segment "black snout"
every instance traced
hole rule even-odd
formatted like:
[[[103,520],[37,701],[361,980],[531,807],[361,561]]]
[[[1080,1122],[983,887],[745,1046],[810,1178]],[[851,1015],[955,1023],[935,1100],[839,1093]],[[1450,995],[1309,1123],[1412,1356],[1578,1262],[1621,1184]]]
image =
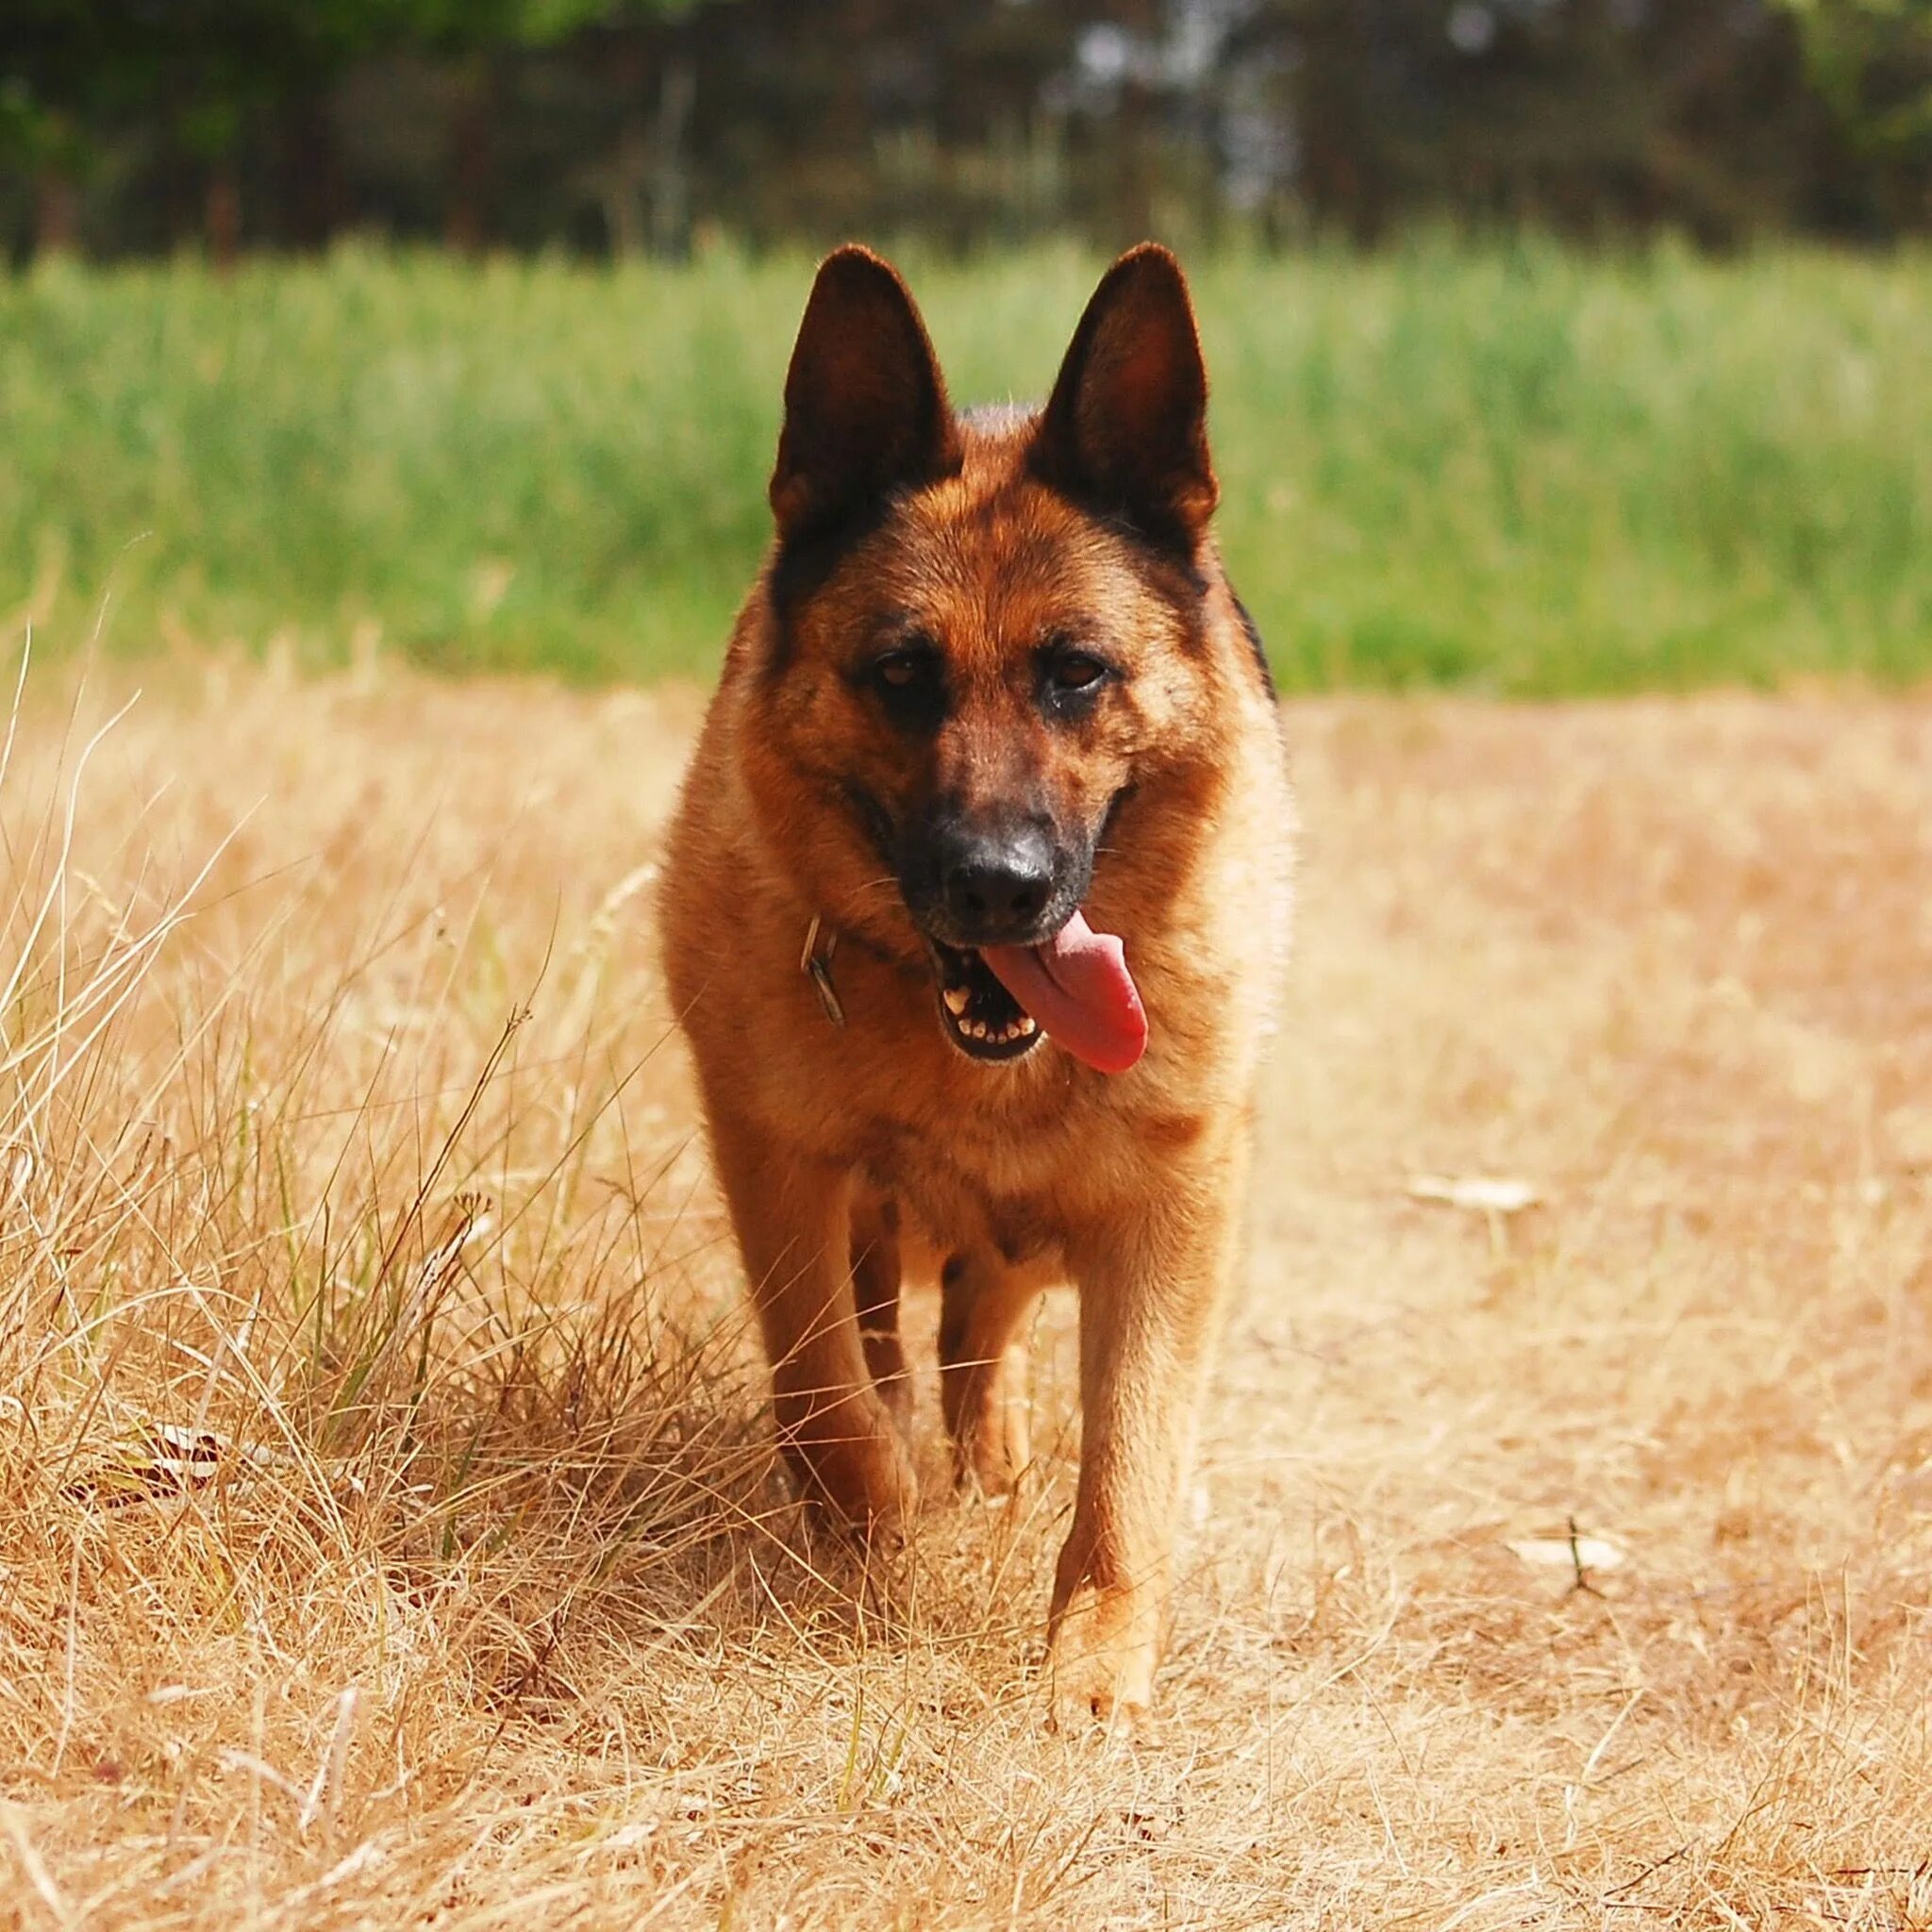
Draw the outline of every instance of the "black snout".
[[[1056,896],[1056,852],[1049,834],[1038,826],[1026,825],[995,832],[957,830],[941,839],[938,854],[941,897],[953,942],[968,946],[1032,942],[1041,937],[1043,920]]]

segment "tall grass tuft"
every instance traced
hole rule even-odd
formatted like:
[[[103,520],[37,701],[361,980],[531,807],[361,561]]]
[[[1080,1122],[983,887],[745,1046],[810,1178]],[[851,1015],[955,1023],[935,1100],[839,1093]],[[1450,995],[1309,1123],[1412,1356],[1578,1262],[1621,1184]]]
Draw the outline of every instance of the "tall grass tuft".
[[[675,1682],[743,1601],[741,1557],[762,1547],[767,1574],[791,1570],[792,1507],[774,1479],[737,1304],[691,1293],[690,1133],[651,1098],[662,1020],[637,1004],[636,870],[599,900],[588,876],[530,930],[501,924],[491,877],[542,824],[543,801],[519,793],[484,814],[436,790],[438,745],[398,746],[389,773],[331,756],[326,711],[361,701],[252,679],[232,697],[222,666],[206,669],[199,743],[132,699],[106,710],[69,679],[66,703],[16,687],[0,745],[0,1707],[3,1868],[56,1924],[248,1923],[265,1873],[299,1904],[353,1846],[373,1874],[391,1821],[456,1806],[559,1696],[575,1659],[612,1649]],[[54,1877],[42,1847],[70,1874],[110,1857],[98,1898]],[[415,824],[400,848],[371,828],[393,812]]]

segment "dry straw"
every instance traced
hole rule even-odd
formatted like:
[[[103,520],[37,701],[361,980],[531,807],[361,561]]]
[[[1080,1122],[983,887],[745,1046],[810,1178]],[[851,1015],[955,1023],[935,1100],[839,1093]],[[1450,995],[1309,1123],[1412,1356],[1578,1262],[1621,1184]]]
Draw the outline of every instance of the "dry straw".
[[[1924,708],[1714,701],[1571,712],[1341,704],[1293,713],[1312,838],[1306,935],[1268,1098],[1253,1281],[1219,1375],[1159,1715],[1140,1740],[1045,1736],[1030,1671],[1076,1441],[1067,1306],[1042,1315],[1033,1368],[1039,1463],[1008,1509],[948,1502],[929,1383],[917,1427],[931,1498],[908,1556],[873,1573],[803,1524],[770,1460],[758,1367],[650,960],[650,871],[691,707],[425,683],[384,670],[337,683],[224,662],[165,673],[139,702],[43,674],[14,699],[0,787],[0,1923],[26,1927],[1335,1925],[1920,1925],[1932,1918],[1927,1722],[1932,1093],[1932,729]],[[1524,1176],[1538,1203],[1510,1215],[1408,1197],[1414,1174]],[[909,1315],[928,1362],[932,1307]]]

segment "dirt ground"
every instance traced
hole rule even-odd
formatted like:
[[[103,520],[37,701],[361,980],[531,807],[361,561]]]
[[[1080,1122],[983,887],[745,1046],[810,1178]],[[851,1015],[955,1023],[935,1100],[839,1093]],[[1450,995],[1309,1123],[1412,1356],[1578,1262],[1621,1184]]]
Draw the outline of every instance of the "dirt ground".
[[[1217,1374],[1158,1715],[1138,1739],[1048,1736],[1032,1675],[1077,1443],[1070,1298],[1049,1300],[1033,1357],[1037,1468],[1010,1508],[956,1502],[942,1485],[928,1294],[912,1299],[929,1498],[910,1557],[874,1577],[801,1524],[771,1465],[738,1287],[653,982],[649,863],[697,701],[432,685],[376,672],[320,686],[233,668],[167,675],[92,755],[63,858],[64,800],[91,726],[30,697],[0,800],[7,856],[0,1141],[0,1925],[119,1927],[1905,1926],[1932,1925],[1932,704],[1728,697],[1566,708],[1425,701],[1294,704],[1288,714],[1307,823],[1298,946],[1266,1091],[1251,1274]],[[1538,1198],[1521,1210],[1422,1198],[1426,1181],[1522,1180]]]

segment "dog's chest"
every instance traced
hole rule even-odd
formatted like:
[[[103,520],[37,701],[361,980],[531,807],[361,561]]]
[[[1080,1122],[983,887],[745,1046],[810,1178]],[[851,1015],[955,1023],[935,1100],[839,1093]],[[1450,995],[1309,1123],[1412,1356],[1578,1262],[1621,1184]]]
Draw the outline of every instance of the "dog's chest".
[[[1158,1054],[1124,1080],[1088,1071],[1047,1044],[1015,1067],[974,1066],[940,1036],[928,988],[853,973],[849,977],[848,1027],[808,1034],[816,1050],[808,1084],[823,1112],[820,1143],[903,1206],[939,1246],[952,1250],[991,1247],[1011,1263],[1043,1257],[1074,1243],[1141,1200],[1161,1166],[1197,1136],[1199,1108],[1179,1099],[1172,1072]]]
[[[945,1123],[876,1117],[860,1133],[858,1168],[870,1182],[893,1195],[941,1247],[952,1250],[991,1247],[1011,1263],[1041,1257],[1063,1247],[1081,1210],[1082,1189],[1068,1166],[1076,1137],[1069,1120],[1020,1126],[994,1119],[980,1120],[969,1111]],[[1087,1110],[1069,1109],[1075,1119]]]

